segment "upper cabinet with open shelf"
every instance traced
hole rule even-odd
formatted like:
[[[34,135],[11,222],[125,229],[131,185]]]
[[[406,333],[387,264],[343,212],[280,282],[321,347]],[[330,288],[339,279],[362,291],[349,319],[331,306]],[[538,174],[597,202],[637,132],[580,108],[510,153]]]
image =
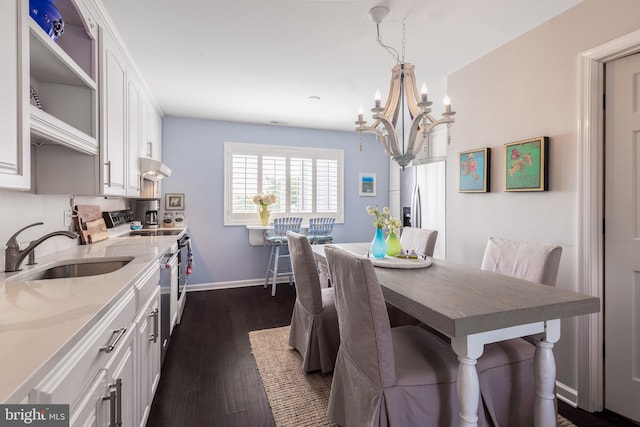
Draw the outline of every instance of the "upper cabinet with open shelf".
[[[60,144],[88,154],[98,154],[98,131],[97,44],[98,27],[80,0],[57,0],[55,4],[64,19],[64,32],[56,41],[52,40],[32,18],[28,18],[29,24],[30,83],[40,103],[41,110],[32,97],[31,116],[31,139],[35,144],[51,143]]]

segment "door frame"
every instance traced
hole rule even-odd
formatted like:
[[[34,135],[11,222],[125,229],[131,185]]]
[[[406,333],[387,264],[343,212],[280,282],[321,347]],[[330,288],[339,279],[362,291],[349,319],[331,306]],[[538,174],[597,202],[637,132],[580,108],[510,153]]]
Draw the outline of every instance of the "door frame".
[[[604,216],[604,172],[602,163],[604,148],[604,111],[603,107],[604,85],[604,63],[632,54],[640,52],[640,30],[639,30],[578,54],[578,128],[577,135],[579,166],[578,199],[579,216],[578,227],[578,261],[577,265],[578,291],[590,295],[598,297],[603,301],[604,291],[604,265],[603,261],[604,249],[602,228]],[[600,411],[604,408],[603,329],[603,305],[601,311],[595,314],[578,317],[577,334],[577,402],[578,406],[588,411]]]

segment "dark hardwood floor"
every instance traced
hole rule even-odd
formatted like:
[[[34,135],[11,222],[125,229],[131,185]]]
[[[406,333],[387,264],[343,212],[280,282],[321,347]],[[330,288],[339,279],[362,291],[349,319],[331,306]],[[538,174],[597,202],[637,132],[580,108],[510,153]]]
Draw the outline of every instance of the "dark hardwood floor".
[[[248,335],[248,331],[289,325],[295,297],[295,290],[284,283],[278,287],[276,298],[270,296],[270,289],[254,287],[189,293],[181,324],[175,328],[163,366],[160,384],[153,403],[147,427],[203,427],[207,426],[242,427],[274,426],[273,417],[251,351]],[[580,427],[610,427],[614,426],[633,427],[638,426],[610,412],[591,414],[558,402],[559,413]]]

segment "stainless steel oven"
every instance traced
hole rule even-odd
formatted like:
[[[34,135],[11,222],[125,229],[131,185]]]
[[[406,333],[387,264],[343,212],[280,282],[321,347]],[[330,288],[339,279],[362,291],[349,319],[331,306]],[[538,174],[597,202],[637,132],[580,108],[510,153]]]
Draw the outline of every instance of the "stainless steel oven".
[[[161,351],[161,360],[163,361],[169,344],[171,332],[177,321],[177,300],[178,266],[178,246],[175,242],[169,252],[161,258],[160,263],[160,321]]]
[[[193,263],[192,258],[190,235],[186,234],[178,240],[178,271],[177,294],[177,323],[180,323],[186,300],[186,287]]]

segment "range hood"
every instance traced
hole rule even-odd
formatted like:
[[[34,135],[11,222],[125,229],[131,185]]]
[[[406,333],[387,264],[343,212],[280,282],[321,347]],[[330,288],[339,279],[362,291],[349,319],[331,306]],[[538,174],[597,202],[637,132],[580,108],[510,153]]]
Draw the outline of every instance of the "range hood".
[[[161,162],[155,159],[140,157],[140,170],[143,178],[155,181],[160,180],[163,178],[171,176],[172,172],[170,168]]]

